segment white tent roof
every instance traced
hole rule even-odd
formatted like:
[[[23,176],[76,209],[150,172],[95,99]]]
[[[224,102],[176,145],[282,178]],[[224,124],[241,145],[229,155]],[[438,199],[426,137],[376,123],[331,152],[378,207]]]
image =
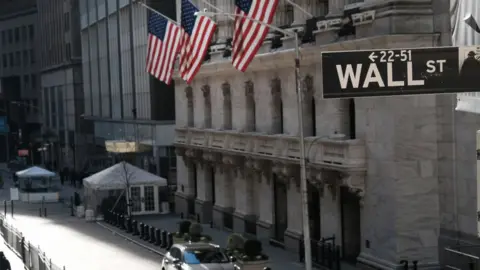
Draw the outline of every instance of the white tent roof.
[[[52,177],[56,176],[56,174],[43,168],[35,166],[34,166],[27,169],[20,171],[16,172],[16,175],[21,178],[25,178],[42,177]]]
[[[167,186],[167,181],[166,179],[148,172],[132,165],[126,162],[120,162],[104,170],[83,179],[83,182],[85,187],[97,190],[102,190],[125,189],[128,181],[130,186],[133,185],[152,185]]]

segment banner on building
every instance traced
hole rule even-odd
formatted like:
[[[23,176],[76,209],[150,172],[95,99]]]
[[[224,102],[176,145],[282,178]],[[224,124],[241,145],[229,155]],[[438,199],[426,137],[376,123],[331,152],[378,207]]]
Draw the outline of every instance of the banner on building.
[[[469,46],[480,45],[480,1],[476,0],[450,0],[451,21],[452,35],[452,44],[455,46]],[[469,93],[457,94],[457,103],[456,110],[480,114],[480,93],[473,92]],[[480,86],[479,88],[474,91],[480,91]]]
[[[332,98],[345,98],[379,96],[452,93],[463,92],[472,92],[480,88],[480,83],[478,79],[480,72],[480,47],[472,46],[468,47],[439,47],[415,49],[402,49],[358,51],[326,52],[322,53],[323,97],[327,99]]]

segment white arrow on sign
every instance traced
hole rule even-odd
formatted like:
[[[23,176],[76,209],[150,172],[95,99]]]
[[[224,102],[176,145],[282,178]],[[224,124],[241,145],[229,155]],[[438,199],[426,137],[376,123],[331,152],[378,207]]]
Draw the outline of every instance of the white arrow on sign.
[[[377,59],[377,54],[376,56],[375,52],[372,52],[369,56],[368,58],[373,62],[375,62],[376,57]]]

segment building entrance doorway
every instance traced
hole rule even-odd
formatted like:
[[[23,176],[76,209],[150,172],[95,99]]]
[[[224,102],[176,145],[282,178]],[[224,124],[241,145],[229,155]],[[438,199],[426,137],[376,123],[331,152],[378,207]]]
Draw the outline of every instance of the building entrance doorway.
[[[284,243],[284,234],[288,227],[288,223],[287,208],[288,207],[287,200],[287,184],[280,180],[276,174],[273,174],[272,179],[273,185],[273,189],[274,197],[273,195],[274,203],[274,240],[277,242]]]
[[[360,252],[361,245],[360,238],[361,240],[360,221],[360,201],[357,195],[350,192],[347,187],[340,187],[341,213],[342,241],[342,252],[344,260],[355,262]]]

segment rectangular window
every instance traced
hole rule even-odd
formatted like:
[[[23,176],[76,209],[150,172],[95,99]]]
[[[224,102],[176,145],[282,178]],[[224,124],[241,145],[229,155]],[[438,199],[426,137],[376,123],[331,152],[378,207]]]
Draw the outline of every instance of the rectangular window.
[[[4,68],[8,67],[8,59],[7,54],[3,54],[2,57],[2,63]]]
[[[13,53],[9,53],[9,63],[10,67],[13,67],[14,65],[14,55]]]
[[[72,44],[68,43],[67,42],[65,50],[66,54],[66,59],[69,60],[71,59],[71,45]]]
[[[28,56],[28,52],[29,51],[25,50],[23,52],[23,64],[24,66],[28,66],[29,62]]]
[[[36,80],[36,76],[37,75],[33,74],[31,76],[31,87],[32,89],[36,89],[36,84],[37,84]]]
[[[70,31],[70,13],[68,12],[64,14],[64,28],[65,32]]]
[[[15,52],[15,66],[17,66],[17,67],[21,66],[21,53],[22,52],[19,51]]]
[[[9,44],[12,44],[13,42],[13,30],[11,29],[9,30],[8,31],[8,40]]]
[[[15,33],[14,31],[15,39],[15,43],[19,43],[20,41],[20,28],[16,27],[18,28],[15,28]]]
[[[32,48],[30,51],[30,61],[31,59],[30,63],[32,64],[36,63],[35,54],[35,52]]]
[[[33,25],[29,25],[28,28],[30,41],[31,39],[33,42],[35,35],[34,31],[34,27]]]
[[[26,89],[30,88],[30,76],[28,75],[24,75],[24,89]]]
[[[24,42],[28,41],[27,40],[27,28],[26,26],[22,26],[21,30],[22,40]]]

